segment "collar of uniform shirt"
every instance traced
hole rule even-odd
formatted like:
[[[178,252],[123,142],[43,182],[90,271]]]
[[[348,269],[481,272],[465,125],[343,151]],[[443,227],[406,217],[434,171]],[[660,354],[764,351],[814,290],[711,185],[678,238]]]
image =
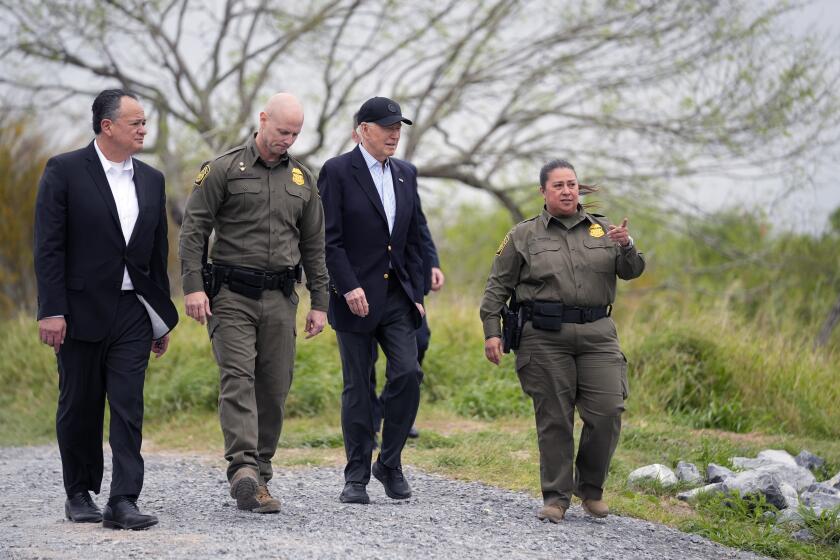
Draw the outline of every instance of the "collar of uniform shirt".
[[[246,143],[246,148],[242,157],[243,161],[247,168],[252,168],[258,160],[267,168],[271,169],[280,164],[286,165],[290,162],[288,152],[284,153],[278,160],[271,162],[265,162],[260,155],[256,145],[256,133],[254,133]]]
[[[359,143],[359,147],[363,157],[365,160],[369,169],[371,169],[377,166],[384,171],[390,169],[389,158],[386,158],[384,166],[375,158],[364,148],[363,144]]]
[[[113,169],[114,171],[119,173],[124,172],[128,172],[133,180],[134,171],[133,166],[133,158],[130,157],[121,162],[112,162],[106,158],[100,149],[95,139],[94,142],[94,146],[104,171],[107,175],[109,171]]]
[[[575,214],[568,216],[556,217],[551,215],[544,206],[541,214],[541,218],[546,229],[553,220],[562,225],[568,230],[585,220],[589,217],[580,205]]]

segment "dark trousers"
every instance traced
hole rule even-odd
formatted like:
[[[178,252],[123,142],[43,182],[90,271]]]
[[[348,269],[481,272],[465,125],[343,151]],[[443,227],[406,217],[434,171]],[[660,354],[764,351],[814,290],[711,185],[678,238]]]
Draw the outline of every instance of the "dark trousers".
[[[383,406],[382,395],[378,395],[376,391],[377,382],[376,377],[376,363],[378,359],[378,347],[375,340],[372,345],[372,361],[370,373],[371,397],[373,403],[374,415],[374,424],[376,433],[380,431],[383,414]],[[419,382],[422,384],[424,373],[422,369],[422,365],[425,354],[429,346],[431,333],[427,321],[427,315],[423,315],[421,326],[414,331],[417,348],[418,364],[420,366],[419,373]]]
[[[103,425],[106,394],[110,407],[109,441],[112,451],[113,472],[110,491],[111,496],[139,496],[143,483],[144,467],[141,453],[143,410],[143,387],[152,341],[152,328],[147,312],[132,291],[120,297],[115,321],[105,339],[95,343],[78,341],[67,337],[58,354],[59,396],[56,420],[56,431],[62,462],[64,486],[68,495],[82,491],[99,493],[103,474]]]
[[[401,466],[401,453],[416,416],[419,400],[419,371],[413,321],[413,304],[396,281],[389,285],[385,313],[374,331],[363,333],[336,331],[342,363],[344,385],[341,416],[347,462],[344,480],[365,483],[369,482],[374,436],[373,400],[370,391],[370,370],[372,363],[371,347],[376,341],[381,346],[387,360],[383,410],[384,421],[380,459],[386,466],[393,468]]]

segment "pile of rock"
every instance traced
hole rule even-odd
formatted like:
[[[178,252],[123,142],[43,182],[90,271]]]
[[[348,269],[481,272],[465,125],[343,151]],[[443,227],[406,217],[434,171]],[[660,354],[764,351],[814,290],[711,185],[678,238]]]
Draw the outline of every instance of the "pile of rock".
[[[799,511],[800,505],[810,509],[818,516],[822,511],[840,507],[840,472],[830,479],[823,482],[817,482],[812,470],[817,469],[825,463],[823,459],[805,450],[795,457],[782,450],[763,450],[756,458],[734,457],[729,460],[736,472],[723,466],[709,463],[705,479],[694,464],[679,461],[675,471],[662,464],[647,465],[631,472],[627,484],[636,485],[654,480],[665,487],[681,484],[695,487],[677,495],[678,499],[691,502],[704,493],[737,493],[741,496],[762,494],[767,502],[780,510],[776,518],[778,523],[801,525],[803,521]]]

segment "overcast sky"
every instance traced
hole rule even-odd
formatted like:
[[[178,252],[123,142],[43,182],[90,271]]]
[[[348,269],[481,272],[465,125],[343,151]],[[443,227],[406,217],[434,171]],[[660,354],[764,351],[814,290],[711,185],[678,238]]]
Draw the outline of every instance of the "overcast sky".
[[[713,186],[704,183],[704,189],[693,189],[685,194],[705,209],[713,210],[739,204],[746,208],[754,208],[766,212],[771,219],[783,228],[815,234],[822,232],[826,226],[829,214],[840,205],[840,145],[826,150],[823,159],[812,184],[804,184],[791,193],[785,186],[776,184],[774,196],[768,197],[767,182],[772,182],[772,176],[761,184],[735,185],[725,181]],[[840,59],[840,0],[817,0],[809,6],[792,14],[791,23],[796,34],[825,34],[833,54]]]
[[[705,211],[714,212],[719,209],[741,208],[745,210],[766,213],[780,230],[791,229],[798,231],[817,234],[825,230],[828,215],[840,205],[840,144],[824,150],[823,159],[812,183],[804,181],[793,190],[783,185],[768,172],[768,176],[760,181],[735,183],[726,179],[711,181],[704,179],[700,188],[697,184],[677,186],[677,191],[681,197]],[[809,6],[797,10],[789,15],[791,30],[797,35],[804,36],[817,34],[825,36],[834,56],[840,61],[840,0],[814,0]],[[86,117],[89,105],[89,100],[80,100],[69,105]],[[473,189],[458,194],[473,201],[478,197]],[[429,202],[433,204],[440,197],[432,195]],[[445,200],[452,201],[451,192],[447,192]],[[62,131],[77,137],[80,132]],[[79,141],[87,141],[85,134]]]

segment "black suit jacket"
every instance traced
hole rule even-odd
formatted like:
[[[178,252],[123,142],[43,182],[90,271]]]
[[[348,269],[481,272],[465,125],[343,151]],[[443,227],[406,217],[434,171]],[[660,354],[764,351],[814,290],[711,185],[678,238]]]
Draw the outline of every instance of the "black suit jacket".
[[[387,275],[391,266],[406,294],[417,303],[423,303],[423,261],[418,222],[416,169],[410,163],[390,157],[390,163],[396,201],[396,213],[393,231],[389,234],[385,211],[362,154],[358,146],[351,151],[331,159],[324,164],[319,175],[318,184],[325,212],[326,260],[331,282],[328,318],[334,329],[355,332],[368,332],[374,330],[383,314],[387,297],[388,281]],[[359,286],[364,289],[369,306],[369,315],[363,318],[352,314],[343,295]],[[421,321],[420,312],[413,308],[415,324],[419,327]]]
[[[87,147],[53,157],[48,161],[40,182],[36,205],[35,228],[35,269],[38,286],[38,318],[64,315],[68,324],[68,337],[84,341],[95,342],[104,339],[114,321],[125,267],[137,293],[143,297],[151,309],[170,330],[178,322],[178,314],[170,298],[167,270],[168,248],[164,177],[159,171],[133,158],[134,176],[139,214],[128,244],[124,240],[115,201],[92,141]]]

